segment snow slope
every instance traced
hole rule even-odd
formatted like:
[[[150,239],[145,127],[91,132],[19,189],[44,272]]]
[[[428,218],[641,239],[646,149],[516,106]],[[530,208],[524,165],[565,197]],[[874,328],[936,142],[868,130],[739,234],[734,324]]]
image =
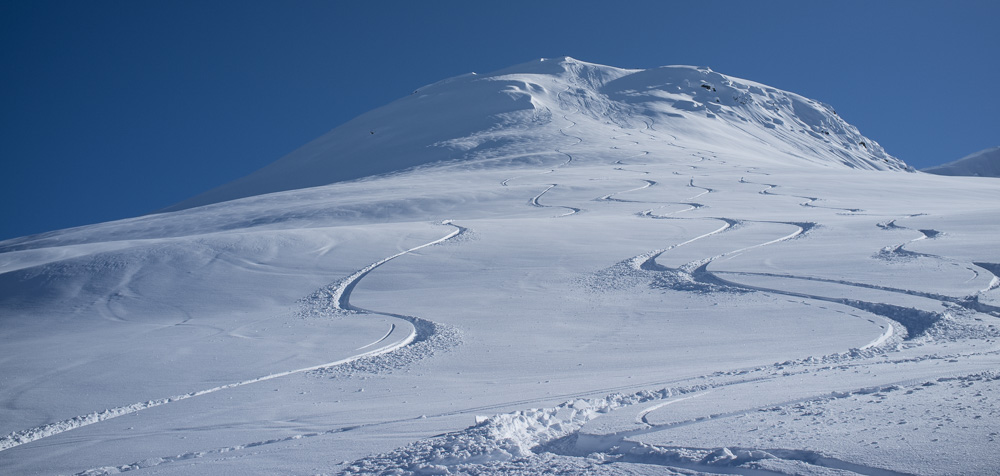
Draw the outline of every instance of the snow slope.
[[[861,135],[855,128],[841,119],[830,106],[755,82],[723,75],[706,68],[671,66],[648,70],[630,70],[588,63],[568,58],[537,60],[486,75],[471,74],[452,78],[418,89],[409,96],[362,115],[253,174],[166,209],[175,210],[270,192],[322,185],[442,162],[524,161],[553,151],[536,145],[565,142],[564,125],[566,114],[572,114],[580,130],[611,137],[618,128],[653,130],[662,138],[690,148],[710,148],[715,151],[749,147],[757,161],[820,164],[827,166],[899,171],[907,165],[887,154],[876,142]]]
[[[958,160],[941,165],[927,168],[921,171],[939,175],[958,176],[1000,177],[1000,146],[986,149],[969,155]]]
[[[995,471],[1000,383],[1000,253],[996,247],[1000,184],[981,179],[894,172],[907,166],[876,148],[836,148],[861,136],[815,102],[731,77],[729,85],[704,69],[676,67],[637,72],[560,59],[517,66],[485,80],[461,77],[422,89],[430,97],[444,97],[453,85],[474,110],[433,138],[444,143],[370,164],[379,174],[303,189],[297,167],[341,181],[337,166],[283,158],[271,171],[286,172],[288,190],[0,242],[0,473],[6,474],[394,474],[536,474],[547,471],[613,474],[986,474]],[[499,83],[521,110],[477,98]],[[724,104],[738,84],[757,99],[749,104]],[[332,140],[315,150],[356,151],[356,142]],[[396,144],[428,142],[399,131]],[[243,189],[248,194],[267,183],[261,174]],[[440,148],[456,154],[441,161],[426,160]],[[719,92],[718,109],[697,98]],[[770,93],[778,109],[759,106]]]

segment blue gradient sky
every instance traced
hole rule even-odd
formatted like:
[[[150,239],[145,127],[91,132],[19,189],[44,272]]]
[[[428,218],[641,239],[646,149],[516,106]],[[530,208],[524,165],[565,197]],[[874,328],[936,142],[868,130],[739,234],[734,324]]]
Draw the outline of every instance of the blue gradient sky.
[[[637,69],[678,63],[708,66],[722,73],[762,82],[829,103],[846,119],[898,157],[918,168],[939,164],[1000,143],[1000,97],[993,88],[1000,73],[999,1],[851,1],[831,2],[773,1],[755,2],[675,1],[575,2],[376,1],[326,2],[185,1],[11,2],[0,3],[1,106],[0,239],[148,213],[254,171],[355,116],[404,96],[427,83],[472,71],[487,72],[540,57],[569,56],[586,61]]]

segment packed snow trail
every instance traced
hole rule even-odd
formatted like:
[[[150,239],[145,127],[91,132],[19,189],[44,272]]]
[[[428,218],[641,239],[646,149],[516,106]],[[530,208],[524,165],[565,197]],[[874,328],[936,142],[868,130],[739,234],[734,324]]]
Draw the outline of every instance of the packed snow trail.
[[[366,267],[338,282],[332,294],[334,303],[340,310],[382,315],[398,318],[408,321],[408,333],[402,338],[384,346],[335,361],[277,373],[202,390],[149,401],[136,403],[79,416],[41,426],[13,432],[0,438],[0,451],[2,451],[78,428],[156,407],[225,390],[275,379],[291,375],[329,368],[388,353],[413,343],[418,337],[424,339],[428,337],[428,328],[433,329],[433,323],[419,318],[408,316],[370,311],[351,305],[349,301],[351,292],[362,278],[378,267],[395,258],[446,241],[463,233],[466,229],[447,220],[441,224],[451,226],[456,229],[444,237],[409,249],[383,259]],[[361,350],[385,341],[399,327],[392,325],[388,333],[380,339],[356,350]]]

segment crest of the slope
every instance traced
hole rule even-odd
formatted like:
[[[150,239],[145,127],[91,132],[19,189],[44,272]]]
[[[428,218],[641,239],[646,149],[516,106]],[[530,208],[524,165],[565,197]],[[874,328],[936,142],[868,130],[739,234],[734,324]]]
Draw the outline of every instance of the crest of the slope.
[[[535,60],[481,75],[470,73],[421,87],[407,96],[355,118],[254,173],[167,209],[175,210],[261,194],[323,185],[404,171],[436,164],[475,163],[484,159],[496,166],[563,156],[554,152],[573,137],[586,146],[602,148],[601,138],[613,137],[617,130],[640,130],[657,143],[647,146],[694,148],[742,157],[754,165],[791,164],[883,170],[903,170],[908,168],[822,103],[758,83],[724,75],[700,66],[666,66],[649,69],[628,69],[563,58]]]
[[[904,162],[890,155],[875,141],[862,135],[855,127],[842,119],[830,105],[764,84],[719,73],[705,66],[672,65],[648,69],[627,69],[587,62],[568,57],[539,59],[483,75],[465,76],[470,80],[518,83],[506,92],[528,100],[535,109],[561,109],[563,113],[581,114],[602,121],[610,121],[621,128],[632,128],[637,117],[691,138],[712,130],[720,132],[714,137],[706,137],[707,143],[719,143],[734,137],[749,135],[752,142],[762,143],[798,158],[802,163],[879,170],[911,170]]]
[[[940,165],[922,169],[925,172],[941,175],[964,176],[1000,177],[1000,146],[985,149],[968,155],[958,160]]]
[[[598,89],[610,82],[643,70],[621,68],[582,61],[567,56],[556,58],[543,58],[513,66],[489,73],[486,77],[499,78],[522,75],[548,75],[558,77],[579,84],[588,86],[594,89]]]

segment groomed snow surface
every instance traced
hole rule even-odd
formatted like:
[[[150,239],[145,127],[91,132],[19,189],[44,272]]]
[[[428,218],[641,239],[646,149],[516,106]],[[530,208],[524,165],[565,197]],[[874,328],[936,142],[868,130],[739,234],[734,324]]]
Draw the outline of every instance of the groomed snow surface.
[[[199,199],[203,206],[0,242],[0,473],[7,474],[575,474],[993,474],[1000,448],[1000,246],[1000,182],[913,173],[818,102],[689,66],[637,72],[567,60],[534,62],[492,75],[461,77],[426,87],[423,93],[465,100],[442,110],[445,99],[433,98],[436,114],[464,116],[478,102],[494,108],[475,123],[438,120],[454,128],[394,142],[424,144],[390,173],[297,190],[296,181],[337,170],[321,160],[277,166],[292,190],[259,195],[260,174]],[[313,146],[314,158],[344,150],[381,150],[379,129],[349,124]],[[419,92],[404,101],[415,129],[421,130]],[[405,124],[392,105],[370,114]],[[230,192],[247,198],[219,203]]]

